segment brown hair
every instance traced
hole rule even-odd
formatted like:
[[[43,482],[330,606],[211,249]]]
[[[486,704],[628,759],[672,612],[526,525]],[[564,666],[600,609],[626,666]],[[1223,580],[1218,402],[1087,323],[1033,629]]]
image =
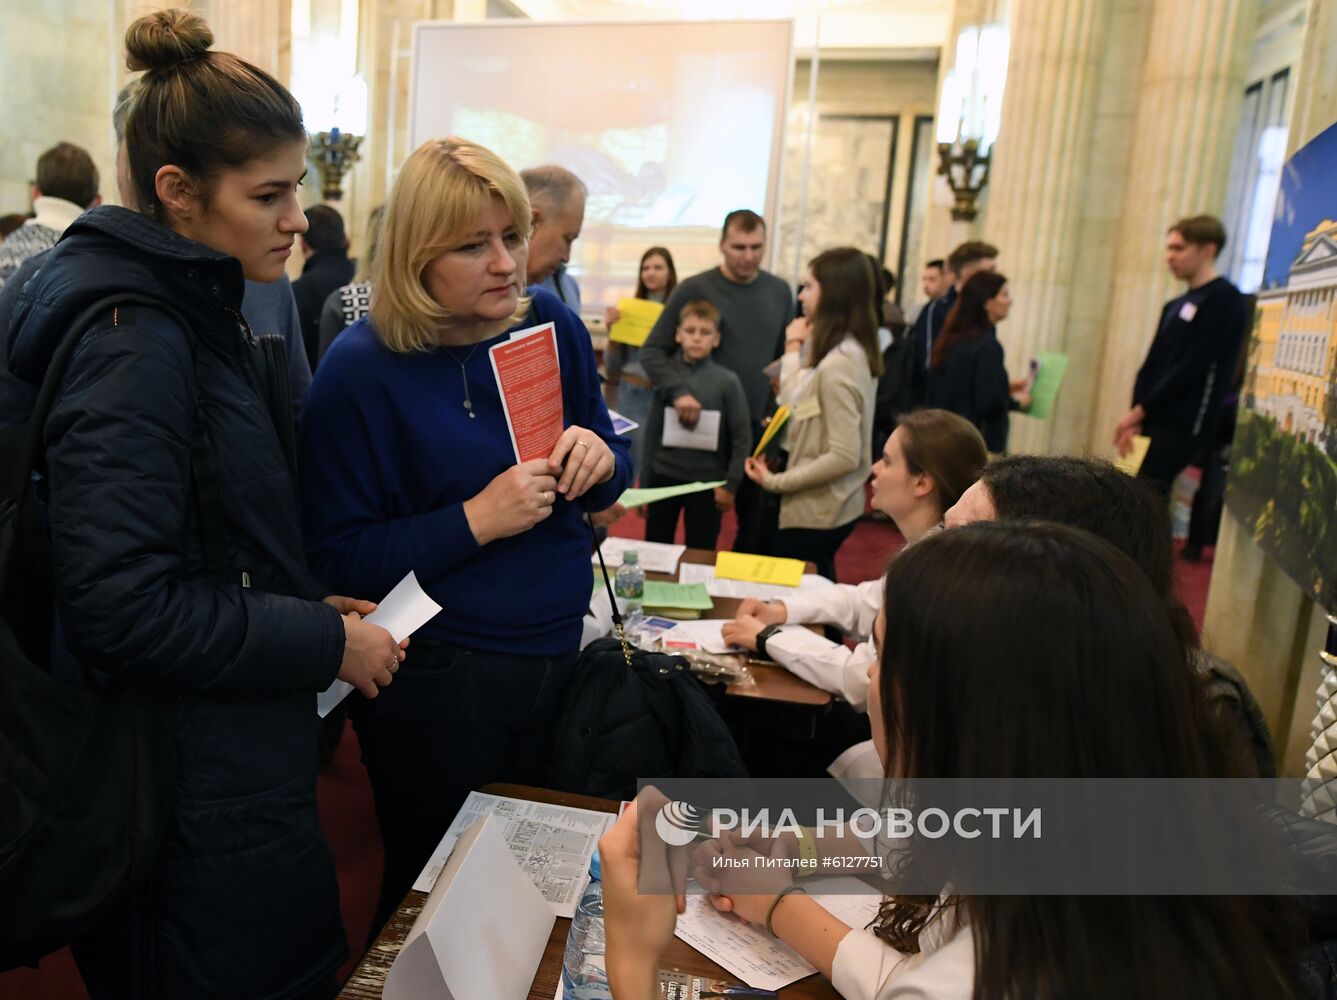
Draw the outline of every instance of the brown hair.
[[[83,208],[91,207],[98,195],[99,175],[91,156],[81,147],[66,142],[62,142],[45,151],[37,160],[35,184],[42,196],[59,198]]]
[[[818,305],[812,318],[811,352],[805,363],[814,368],[849,335],[853,335],[867,356],[870,372],[876,376],[883,372],[883,360],[878,345],[878,318],[874,310],[875,273],[867,255],[854,247],[841,247],[824,251],[810,262],[809,267],[820,288]]]
[[[760,229],[765,231],[765,221],[761,216],[752,210],[743,209],[729,212],[724,219],[721,231],[721,241],[726,239],[730,228],[736,228],[745,233],[750,233]]]
[[[665,302],[676,287],[678,281],[675,264],[669,250],[661,246],[653,246],[645,251],[640,259],[637,272],[638,278],[635,297],[639,299],[647,299],[649,294],[643,279],[640,275],[646,261],[653,256],[659,256],[665,261],[668,273],[667,282],[662,292]]]
[[[977,523],[934,535],[898,554],[886,574],[883,605],[890,610],[879,652],[880,707],[892,777],[926,779],[1203,779],[1215,776],[1196,730],[1202,692],[1187,670],[1160,596],[1134,561],[1105,540],[1066,525],[1013,523]],[[1093,997],[1301,997],[1297,959],[1305,937],[1291,901],[1273,896],[1179,895],[956,895],[937,906],[935,898],[894,896],[884,901],[873,931],[904,954],[921,952],[920,934],[933,919],[952,919],[974,942],[972,999]],[[942,885],[977,876],[1000,855],[962,856],[922,836],[897,846],[899,870]]]
[[[695,299],[684,304],[679,313],[678,326],[688,317],[695,317],[713,324],[718,332],[720,328],[721,314],[717,307],[707,299]]]
[[[227,168],[240,166],[272,149],[276,142],[306,141],[300,107],[286,88],[268,74],[232,54],[210,51],[214,36],[201,16],[183,9],[169,9],[141,16],[130,25],[125,38],[128,69],[146,71],[129,109],[124,133],[130,176],[140,210],[161,222],[162,206],[156,193],[156,174],[167,163],[181,167],[199,186],[206,200],[218,174]]]
[[[1177,232],[1185,241],[1199,245],[1214,245],[1218,255],[1223,250],[1227,240],[1227,234],[1224,226],[1219,218],[1209,215],[1200,215],[1179,220],[1166,231]]]
[[[911,474],[929,476],[933,481],[940,510],[945,511],[956,504],[962,494],[979,479],[988,459],[986,445],[978,429],[959,415],[940,409],[923,409],[900,416],[896,428],[903,431],[901,450],[907,467]]]
[[[2,239],[23,225],[27,220],[29,216],[18,213],[10,213],[0,216],[0,239]]]
[[[996,247],[986,242],[972,240],[961,244],[952,251],[946,262],[947,268],[959,277],[965,267],[983,260],[996,259],[1000,253]]]
[[[995,272],[980,272],[973,275],[963,286],[957,299],[944,321],[943,328],[932,347],[931,368],[935,371],[940,371],[945,367],[952,352],[958,345],[982,336],[991,324],[984,305],[997,296],[1007,281],[1006,277]]]

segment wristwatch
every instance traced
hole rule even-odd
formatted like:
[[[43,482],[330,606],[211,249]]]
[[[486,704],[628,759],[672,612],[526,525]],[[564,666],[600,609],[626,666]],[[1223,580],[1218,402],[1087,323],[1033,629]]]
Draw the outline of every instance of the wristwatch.
[[[766,648],[766,644],[769,639],[780,630],[781,626],[778,624],[768,624],[759,631],[756,637],[756,650],[759,655],[764,657],[768,656]]]

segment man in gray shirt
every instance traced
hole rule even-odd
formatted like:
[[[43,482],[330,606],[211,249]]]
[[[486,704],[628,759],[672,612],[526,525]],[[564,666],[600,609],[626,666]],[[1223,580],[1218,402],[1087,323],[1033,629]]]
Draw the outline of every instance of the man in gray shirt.
[[[721,311],[721,343],[713,360],[737,374],[746,394],[754,442],[759,439],[772,399],[771,385],[763,369],[783,353],[785,331],[794,314],[793,295],[786,282],[760,268],[766,237],[765,220],[751,210],[737,210],[726,216],[722,229],[720,266],[685,279],[674,289],[639,355],[654,388],[672,400],[682,426],[690,428],[697,423],[702,407],[682,378],[682,368],[673,362],[679,314],[685,302],[705,298]],[[739,525],[734,549],[768,555],[779,508],[768,512],[754,484],[745,478],[734,501]]]
[[[760,426],[771,402],[771,387],[763,369],[783,353],[785,330],[794,313],[792,292],[786,282],[760,268],[766,237],[765,221],[751,210],[732,211],[725,219],[720,243],[721,265],[683,280],[675,289],[642,348],[640,358],[656,390],[665,390],[672,399],[682,425],[694,427],[702,408],[681,380],[680,367],[672,363],[676,350],[675,337],[681,308],[685,302],[703,298],[713,303],[722,313],[721,344],[713,359],[735,373],[744,386],[755,436],[760,434]]]

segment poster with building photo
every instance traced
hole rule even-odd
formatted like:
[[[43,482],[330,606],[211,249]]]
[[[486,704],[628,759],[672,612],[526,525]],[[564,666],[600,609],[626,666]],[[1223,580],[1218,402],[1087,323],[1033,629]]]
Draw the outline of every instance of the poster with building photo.
[[[1337,183],[1337,128],[1335,124],[1296,153],[1284,168],[1251,338],[1227,495],[1229,509],[1270,557],[1330,612],[1337,611]]]

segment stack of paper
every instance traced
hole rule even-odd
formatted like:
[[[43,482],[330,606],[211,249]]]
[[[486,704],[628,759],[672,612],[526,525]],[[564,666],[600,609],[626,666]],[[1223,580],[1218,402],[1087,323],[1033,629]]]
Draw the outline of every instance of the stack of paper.
[[[717,552],[715,568],[717,578],[759,583],[797,587],[802,579],[805,564],[802,560],[733,552]]]
[[[646,581],[642,604],[648,608],[679,609],[707,611],[713,609],[713,602],[704,583],[675,583],[655,581]]]
[[[814,574],[803,574],[797,588],[792,587],[716,578],[715,566],[690,563],[682,563],[679,574],[679,581],[685,583],[703,583],[710,594],[715,597],[743,598],[752,597],[764,600],[782,600],[798,591],[833,586],[832,582],[824,577]]]
[[[665,652],[696,649],[717,654],[734,652],[738,649],[725,641],[722,635],[722,627],[728,620],[720,619],[681,622],[660,637],[662,647]]]
[[[623,554],[629,549],[637,552],[639,565],[647,572],[658,572],[672,575],[677,572],[679,561],[687,548],[682,545],[672,545],[614,537],[608,537],[600,548],[606,565],[611,575],[623,561]],[[594,565],[598,565],[598,557],[592,554],[591,561]]]
[[[675,935],[741,979],[748,985],[756,989],[779,990],[817,971],[785,944],[760,929],[743,923],[735,917],[717,911],[694,884],[689,889],[686,912],[678,918]],[[811,897],[839,919],[852,927],[862,929],[876,916],[881,897],[853,884],[855,880],[822,879],[811,882]],[[819,894],[825,886],[828,894]],[[839,894],[829,894],[835,888]]]

